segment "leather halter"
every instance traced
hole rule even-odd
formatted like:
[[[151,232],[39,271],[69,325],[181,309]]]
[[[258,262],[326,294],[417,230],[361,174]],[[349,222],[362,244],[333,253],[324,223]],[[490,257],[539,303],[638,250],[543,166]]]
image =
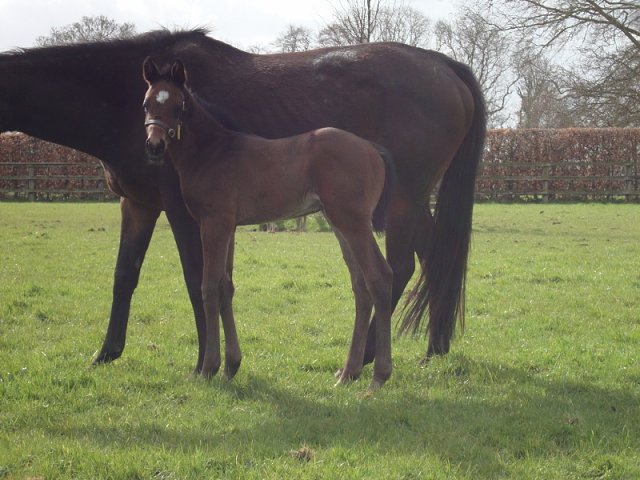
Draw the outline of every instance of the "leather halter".
[[[165,130],[168,136],[173,139],[177,136],[177,139],[180,140],[181,122],[178,123],[176,128],[171,127],[161,120],[157,119],[150,119],[145,122],[144,126],[147,127],[153,125],[158,126]]]
[[[182,109],[179,116],[178,122],[175,128],[173,128],[161,120],[156,118],[153,118],[145,121],[144,126],[147,127],[153,125],[158,126],[166,131],[170,139],[176,138],[177,140],[181,140],[182,114],[187,110],[185,100],[182,103]]]

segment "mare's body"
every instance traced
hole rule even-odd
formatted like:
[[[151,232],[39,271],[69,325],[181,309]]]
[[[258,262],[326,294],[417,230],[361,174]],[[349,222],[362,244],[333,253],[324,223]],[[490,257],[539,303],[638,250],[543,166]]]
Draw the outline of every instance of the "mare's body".
[[[146,56],[170,59],[178,57],[199,67],[191,72],[190,83],[206,100],[214,102],[232,118],[240,130],[271,138],[284,137],[325,126],[336,126],[388,147],[397,165],[398,181],[385,230],[387,260],[393,271],[393,305],[398,301],[414,271],[414,254],[418,255],[424,271],[412,297],[413,302],[406,328],[416,327],[428,316],[429,342],[426,354],[447,353],[457,317],[461,314],[472,214],[474,185],[485,133],[485,112],[479,85],[468,68],[438,53],[397,44],[371,44],[278,55],[252,55],[210,38],[200,31],[176,33],[155,32],[131,40],[36,49],[0,55],[0,131],[15,130],[91,153],[103,162],[111,190],[121,195],[122,227],[114,280],[113,301],[108,330],[96,362],[110,361],[120,356],[124,348],[130,302],[159,213],[166,211],[181,258],[186,283],[194,311],[199,341],[198,370],[201,366],[204,349],[204,316],[200,291],[202,264],[199,228],[185,208],[176,173],[171,165],[150,165],[145,158],[143,137],[136,133],[143,119],[139,101],[146,88],[140,76],[140,65]],[[435,214],[429,210],[428,197],[441,179]],[[373,357],[374,332],[371,328],[366,360]]]

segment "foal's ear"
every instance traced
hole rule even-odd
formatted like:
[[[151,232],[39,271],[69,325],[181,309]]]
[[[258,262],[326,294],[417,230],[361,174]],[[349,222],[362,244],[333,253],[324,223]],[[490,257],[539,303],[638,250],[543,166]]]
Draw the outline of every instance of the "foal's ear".
[[[157,66],[151,58],[152,57],[148,57],[144,60],[143,67],[143,76],[146,82],[150,84],[156,81],[160,75],[159,71]]]
[[[171,68],[171,77],[173,81],[181,87],[185,85],[187,78],[186,70],[183,63],[179,60],[176,60]]]

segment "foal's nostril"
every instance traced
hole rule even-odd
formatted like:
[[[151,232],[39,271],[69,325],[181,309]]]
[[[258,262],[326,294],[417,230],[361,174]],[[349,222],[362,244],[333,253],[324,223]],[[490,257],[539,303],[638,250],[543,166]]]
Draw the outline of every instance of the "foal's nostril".
[[[157,143],[152,142],[149,138],[146,141],[146,149],[148,154],[153,157],[160,157],[164,154],[165,148],[165,143],[162,139]]]

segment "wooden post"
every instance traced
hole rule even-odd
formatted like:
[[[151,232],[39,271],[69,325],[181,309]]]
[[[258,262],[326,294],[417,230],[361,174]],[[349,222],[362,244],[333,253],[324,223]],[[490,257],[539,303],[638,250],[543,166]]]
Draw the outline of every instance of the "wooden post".
[[[629,164],[626,167],[625,194],[624,194],[626,202],[637,201],[640,197],[640,193],[638,189],[638,178],[637,165]]]
[[[548,164],[544,166],[543,171],[543,190],[542,194],[543,200],[544,203],[548,203],[550,198],[549,189],[550,166]]]
[[[105,186],[104,177],[102,177],[102,178],[98,180],[97,185],[99,191],[98,196],[98,201],[103,202],[105,199]]]
[[[35,186],[35,170],[34,165],[29,165],[27,171],[27,199],[30,201],[35,201],[36,197]]]

